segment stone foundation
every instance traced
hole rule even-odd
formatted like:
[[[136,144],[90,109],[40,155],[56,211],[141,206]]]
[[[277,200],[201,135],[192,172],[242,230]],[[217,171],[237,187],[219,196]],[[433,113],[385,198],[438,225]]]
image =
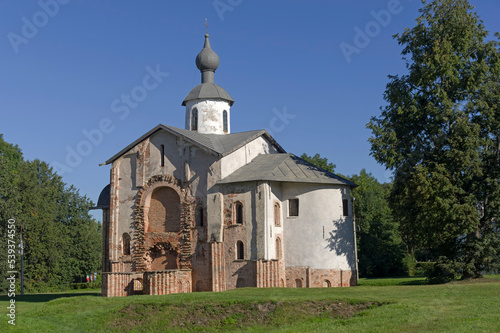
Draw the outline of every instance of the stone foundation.
[[[355,271],[346,270],[324,269],[312,269],[308,267],[286,267],[285,271],[286,273],[286,286],[291,288],[302,287],[314,288],[327,287],[347,287],[356,285],[356,276]]]
[[[119,272],[109,273],[104,272],[102,275],[102,296],[107,297],[112,297],[127,296],[135,294],[134,287],[134,281],[141,281],[143,277],[143,273],[133,273]]]
[[[107,272],[102,273],[102,296],[107,297],[117,297],[143,294],[150,295],[160,295],[176,293],[186,293],[192,291],[191,280],[191,270],[187,269],[179,269],[177,270],[151,271],[145,272]]]
[[[144,294],[151,295],[162,295],[176,293],[186,293],[192,291],[191,280],[191,270],[187,269],[180,269],[178,270],[154,271],[149,271],[144,273]]]

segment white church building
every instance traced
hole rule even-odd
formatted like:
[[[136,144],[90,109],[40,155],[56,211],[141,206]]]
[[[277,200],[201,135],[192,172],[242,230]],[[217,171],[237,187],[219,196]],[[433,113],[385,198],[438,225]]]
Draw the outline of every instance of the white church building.
[[[356,285],[355,244],[350,190],[356,185],[345,179],[323,170],[284,150],[265,129],[231,134],[231,110],[234,100],[223,88],[214,83],[214,74],[219,64],[219,57],[211,48],[207,33],[203,50],[196,56],[196,64],[201,73],[201,84],[192,89],[182,103],[185,108],[185,129],[160,124],[136,140],[104,163],[111,166],[109,185],[104,188],[98,200],[98,208],[103,209],[103,296],[123,296],[137,294],[163,294],[200,291],[221,291],[242,287],[340,287]]]

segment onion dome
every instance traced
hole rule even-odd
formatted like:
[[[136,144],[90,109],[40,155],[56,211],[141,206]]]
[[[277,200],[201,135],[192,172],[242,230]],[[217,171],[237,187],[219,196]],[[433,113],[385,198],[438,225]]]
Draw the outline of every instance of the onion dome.
[[[196,65],[198,69],[202,72],[208,71],[215,72],[219,65],[219,57],[211,48],[208,34],[205,34],[205,41],[204,46],[201,52],[197,55],[196,60]]]
[[[205,34],[205,41],[204,46],[196,58],[196,65],[202,75],[201,84],[193,88],[181,104],[184,106],[190,101],[200,99],[213,99],[224,100],[228,102],[231,107],[235,100],[229,95],[225,89],[219,86],[214,83],[214,73],[219,65],[219,57],[211,48],[208,34]]]

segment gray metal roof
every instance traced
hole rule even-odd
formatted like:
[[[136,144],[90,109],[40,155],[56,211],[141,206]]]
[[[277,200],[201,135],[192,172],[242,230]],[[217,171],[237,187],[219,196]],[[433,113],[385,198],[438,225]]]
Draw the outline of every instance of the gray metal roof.
[[[184,106],[190,101],[200,99],[220,99],[228,101],[231,107],[234,103],[234,100],[225,89],[221,87],[214,83],[202,83],[193,88],[181,104]]]
[[[91,207],[90,209],[100,209],[109,208],[110,206],[110,184],[108,184],[108,185],[104,187],[99,196],[97,204],[95,207]]]
[[[116,154],[101,165],[109,164],[113,162],[118,158],[127,152],[135,146],[158,131],[164,130],[193,144],[208,151],[213,154],[219,156],[225,156],[257,138],[263,136],[271,143],[275,146],[280,153],[285,153],[285,151],[266,130],[257,130],[245,132],[226,134],[204,134],[166,125],[160,124],[149,131]]]
[[[219,184],[223,184],[262,180],[270,181],[289,182],[314,183],[343,185],[353,187],[357,185],[341,177],[326,171],[292,154],[285,154],[261,154],[248,164],[242,167],[218,182]]]

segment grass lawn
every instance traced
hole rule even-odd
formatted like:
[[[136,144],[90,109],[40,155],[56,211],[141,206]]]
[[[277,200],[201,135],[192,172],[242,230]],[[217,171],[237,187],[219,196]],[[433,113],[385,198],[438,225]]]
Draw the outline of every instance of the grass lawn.
[[[457,282],[444,285],[426,285],[422,278],[360,279],[360,286],[348,288],[289,289],[285,288],[275,288],[261,289],[247,288],[217,293],[195,293],[158,296],[137,296],[117,298],[102,298],[97,290],[47,294],[35,294],[16,297],[16,326],[8,325],[8,298],[0,295],[0,332],[188,332],[246,331],[259,332],[468,332],[500,332],[500,276],[496,275],[475,281]]]

